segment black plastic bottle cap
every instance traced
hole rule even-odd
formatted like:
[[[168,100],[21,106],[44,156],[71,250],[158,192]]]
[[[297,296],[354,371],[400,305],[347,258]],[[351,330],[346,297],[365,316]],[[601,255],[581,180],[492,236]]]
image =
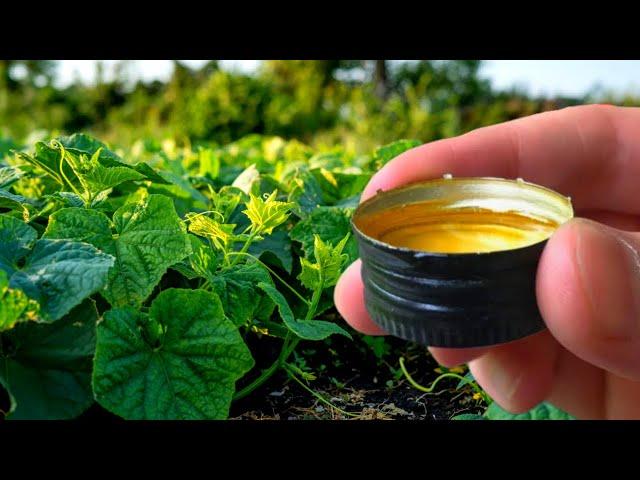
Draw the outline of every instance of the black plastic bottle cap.
[[[442,179],[427,181],[379,193],[359,206],[352,219],[352,225],[359,245],[366,307],[373,321],[392,335],[426,345],[451,348],[483,346],[508,342],[539,332],[545,328],[537,305],[535,287],[537,265],[547,240],[559,226],[574,217],[570,199],[551,190],[524,181],[493,178],[454,178],[446,174]]]

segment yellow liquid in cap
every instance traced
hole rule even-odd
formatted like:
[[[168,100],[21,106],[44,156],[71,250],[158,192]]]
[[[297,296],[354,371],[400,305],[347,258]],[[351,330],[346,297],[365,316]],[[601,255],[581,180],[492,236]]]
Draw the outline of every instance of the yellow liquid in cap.
[[[549,238],[558,226],[555,222],[530,217],[514,212],[496,212],[479,208],[447,209],[429,202],[422,202],[389,209],[361,216],[355,224],[365,234],[378,240],[394,246],[435,253],[482,253],[519,248],[534,244]]]

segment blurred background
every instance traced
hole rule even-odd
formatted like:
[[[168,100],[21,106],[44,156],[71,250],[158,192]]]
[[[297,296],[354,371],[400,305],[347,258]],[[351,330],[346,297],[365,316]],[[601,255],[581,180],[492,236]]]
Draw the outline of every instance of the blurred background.
[[[344,60],[302,61],[292,60],[242,61],[107,61],[77,60],[55,61],[2,61],[0,65],[0,150],[43,136],[83,131],[115,144],[127,145],[144,138],[173,138],[179,145],[200,142],[224,144],[250,134],[278,135],[288,139],[297,139],[316,148],[339,145],[356,153],[402,138],[418,139],[424,142],[460,134],[476,128],[535,113],[585,103],[613,103],[623,105],[640,105],[640,91],[635,79],[640,79],[640,61],[445,61]]]

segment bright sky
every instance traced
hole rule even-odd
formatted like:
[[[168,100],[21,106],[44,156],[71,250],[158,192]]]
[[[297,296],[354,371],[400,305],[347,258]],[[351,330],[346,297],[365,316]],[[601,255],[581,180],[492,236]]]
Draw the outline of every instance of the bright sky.
[[[491,79],[496,88],[508,88],[517,84],[535,95],[582,95],[597,85],[617,93],[640,92],[640,61],[632,60],[490,60],[485,62],[482,72],[484,76]],[[159,60],[137,60],[132,62],[129,68],[130,76],[147,80],[164,79],[170,75],[172,68],[171,61]],[[76,74],[85,81],[92,81],[95,73],[95,60],[62,60],[59,67],[60,84],[65,85],[71,82]],[[245,71],[254,70],[260,61],[253,60],[223,60],[222,65],[226,68],[235,68]],[[192,67],[198,67],[205,62],[200,60],[188,60],[183,62]],[[105,61],[107,74],[117,61]]]

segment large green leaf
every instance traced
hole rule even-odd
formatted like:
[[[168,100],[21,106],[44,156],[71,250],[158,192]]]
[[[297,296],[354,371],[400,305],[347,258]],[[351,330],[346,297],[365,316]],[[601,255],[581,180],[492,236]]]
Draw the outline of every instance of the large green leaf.
[[[105,167],[98,163],[92,167],[92,169],[83,176],[93,192],[100,192],[114,187],[128,181],[141,180],[145,179],[144,175],[130,168],[120,166],[112,167]]]
[[[108,284],[103,294],[112,306],[130,305],[139,306],[150,294],[168,268],[186,257],[190,252],[190,245],[184,226],[177,215],[170,199],[160,195],[150,195],[139,202],[126,204],[117,210],[113,216],[114,234],[108,217],[99,212],[80,208],[61,209],[51,216],[45,235],[49,238],[81,238],[116,257],[115,266],[110,270]]]
[[[9,187],[13,183],[23,176],[23,172],[20,168],[11,166],[4,166],[0,168],[0,188],[4,188]]]
[[[272,234],[265,236],[262,240],[252,243],[248,250],[248,252],[264,261],[272,264],[275,263],[289,273],[291,272],[293,264],[293,259],[291,249],[291,241],[288,234],[285,230],[274,230]]]
[[[225,317],[219,298],[215,294],[201,290],[168,289],[160,293],[151,306],[148,317],[128,307],[108,311],[98,326],[93,379],[93,387],[97,401],[108,410],[127,419],[223,419],[227,417],[231,400],[235,390],[235,382],[253,367],[254,362],[235,325]]]
[[[508,412],[503,409],[495,402],[493,402],[484,413],[484,417],[491,420],[570,420],[574,419],[571,415],[546,402],[541,403],[529,411],[521,414],[513,414]]]
[[[223,269],[212,279],[212,287],[219,296],[226,314],[236,325],[243,325],[251,321],[257,313],[260,302],[260,290],[257,286],[259,282],[272,283],[271,278],[267,270],[257,262],[241,264]]]
[[[318,181],[311,172],[306,169],[300,169],[291,180],[292,187],[287,200],[295,204],[293,211],[301,218],[305,218],[321,205],[324,205],[323,192],[322,188]]]
[[[71,239],[89,243],[102,250],[112,254],[116,251],[111,244],[113,240],[109,218],[99,211],[74,207],[59,210],[51,215],[49,221],[44,237],[48,238]]]
[[[0,269],[4,270],[10,277],[18,267],[18,262],[28,254],[37,237],[37,231],[18,219],[7,215],[0,215]]]
[[[84,133],[75,133],[67,137],[60,137],[59,141],[63,144],[65,148],[79,150],[88,153],[90,157],[96,152],[101,149],[99,158],[102,160],[105,159],[121,162],[122,160],[118,155],[108,148],[106,144]]]
[[[23,152],[17,152],[18,157],[24,161],[34,166],[50,175],[58,181],[62,180],[61,179],[59,170],[60,166],[61,155],[60,151],[53,148],[47,143],[43,141],[37,141],[34,146],[34,152],[33,156]]]
[[[51,321],[58,320],[86,298],[104,287],[109,269],[114,263],[113,257],[98,250],[90,244],[65,240],[40,239],[36,243],[23,268],[15,272],[10,278],[10,287],[21,289],[31,298],[39,302],[43,319]]]
[[[12,193],[6,190],[0,189],[0,208],[18,209],[18,208],[37,204],[37,202],[23,196]]]
[[[334,323],[320,320],[300,320],[296,319],[284,296],[272,285],[264,283],[259,283],[258,287],[264,291],[273,301],[277,306],[281,317],[287,328],[300,338],[307,340],[322,340],[333,334],[339,334],[351,339],[350,334]]]
[[[86,300],[62,319],[51,324],[23,323],[19,324],[13,329],[0,335],[0,383],[9,393],[12,406],[7,418],[13,419],[66,419],[78,416],[92,404],[93,398],[90,382],[93,355],[95,347],[95,328],[97,313],[93,301]]]

